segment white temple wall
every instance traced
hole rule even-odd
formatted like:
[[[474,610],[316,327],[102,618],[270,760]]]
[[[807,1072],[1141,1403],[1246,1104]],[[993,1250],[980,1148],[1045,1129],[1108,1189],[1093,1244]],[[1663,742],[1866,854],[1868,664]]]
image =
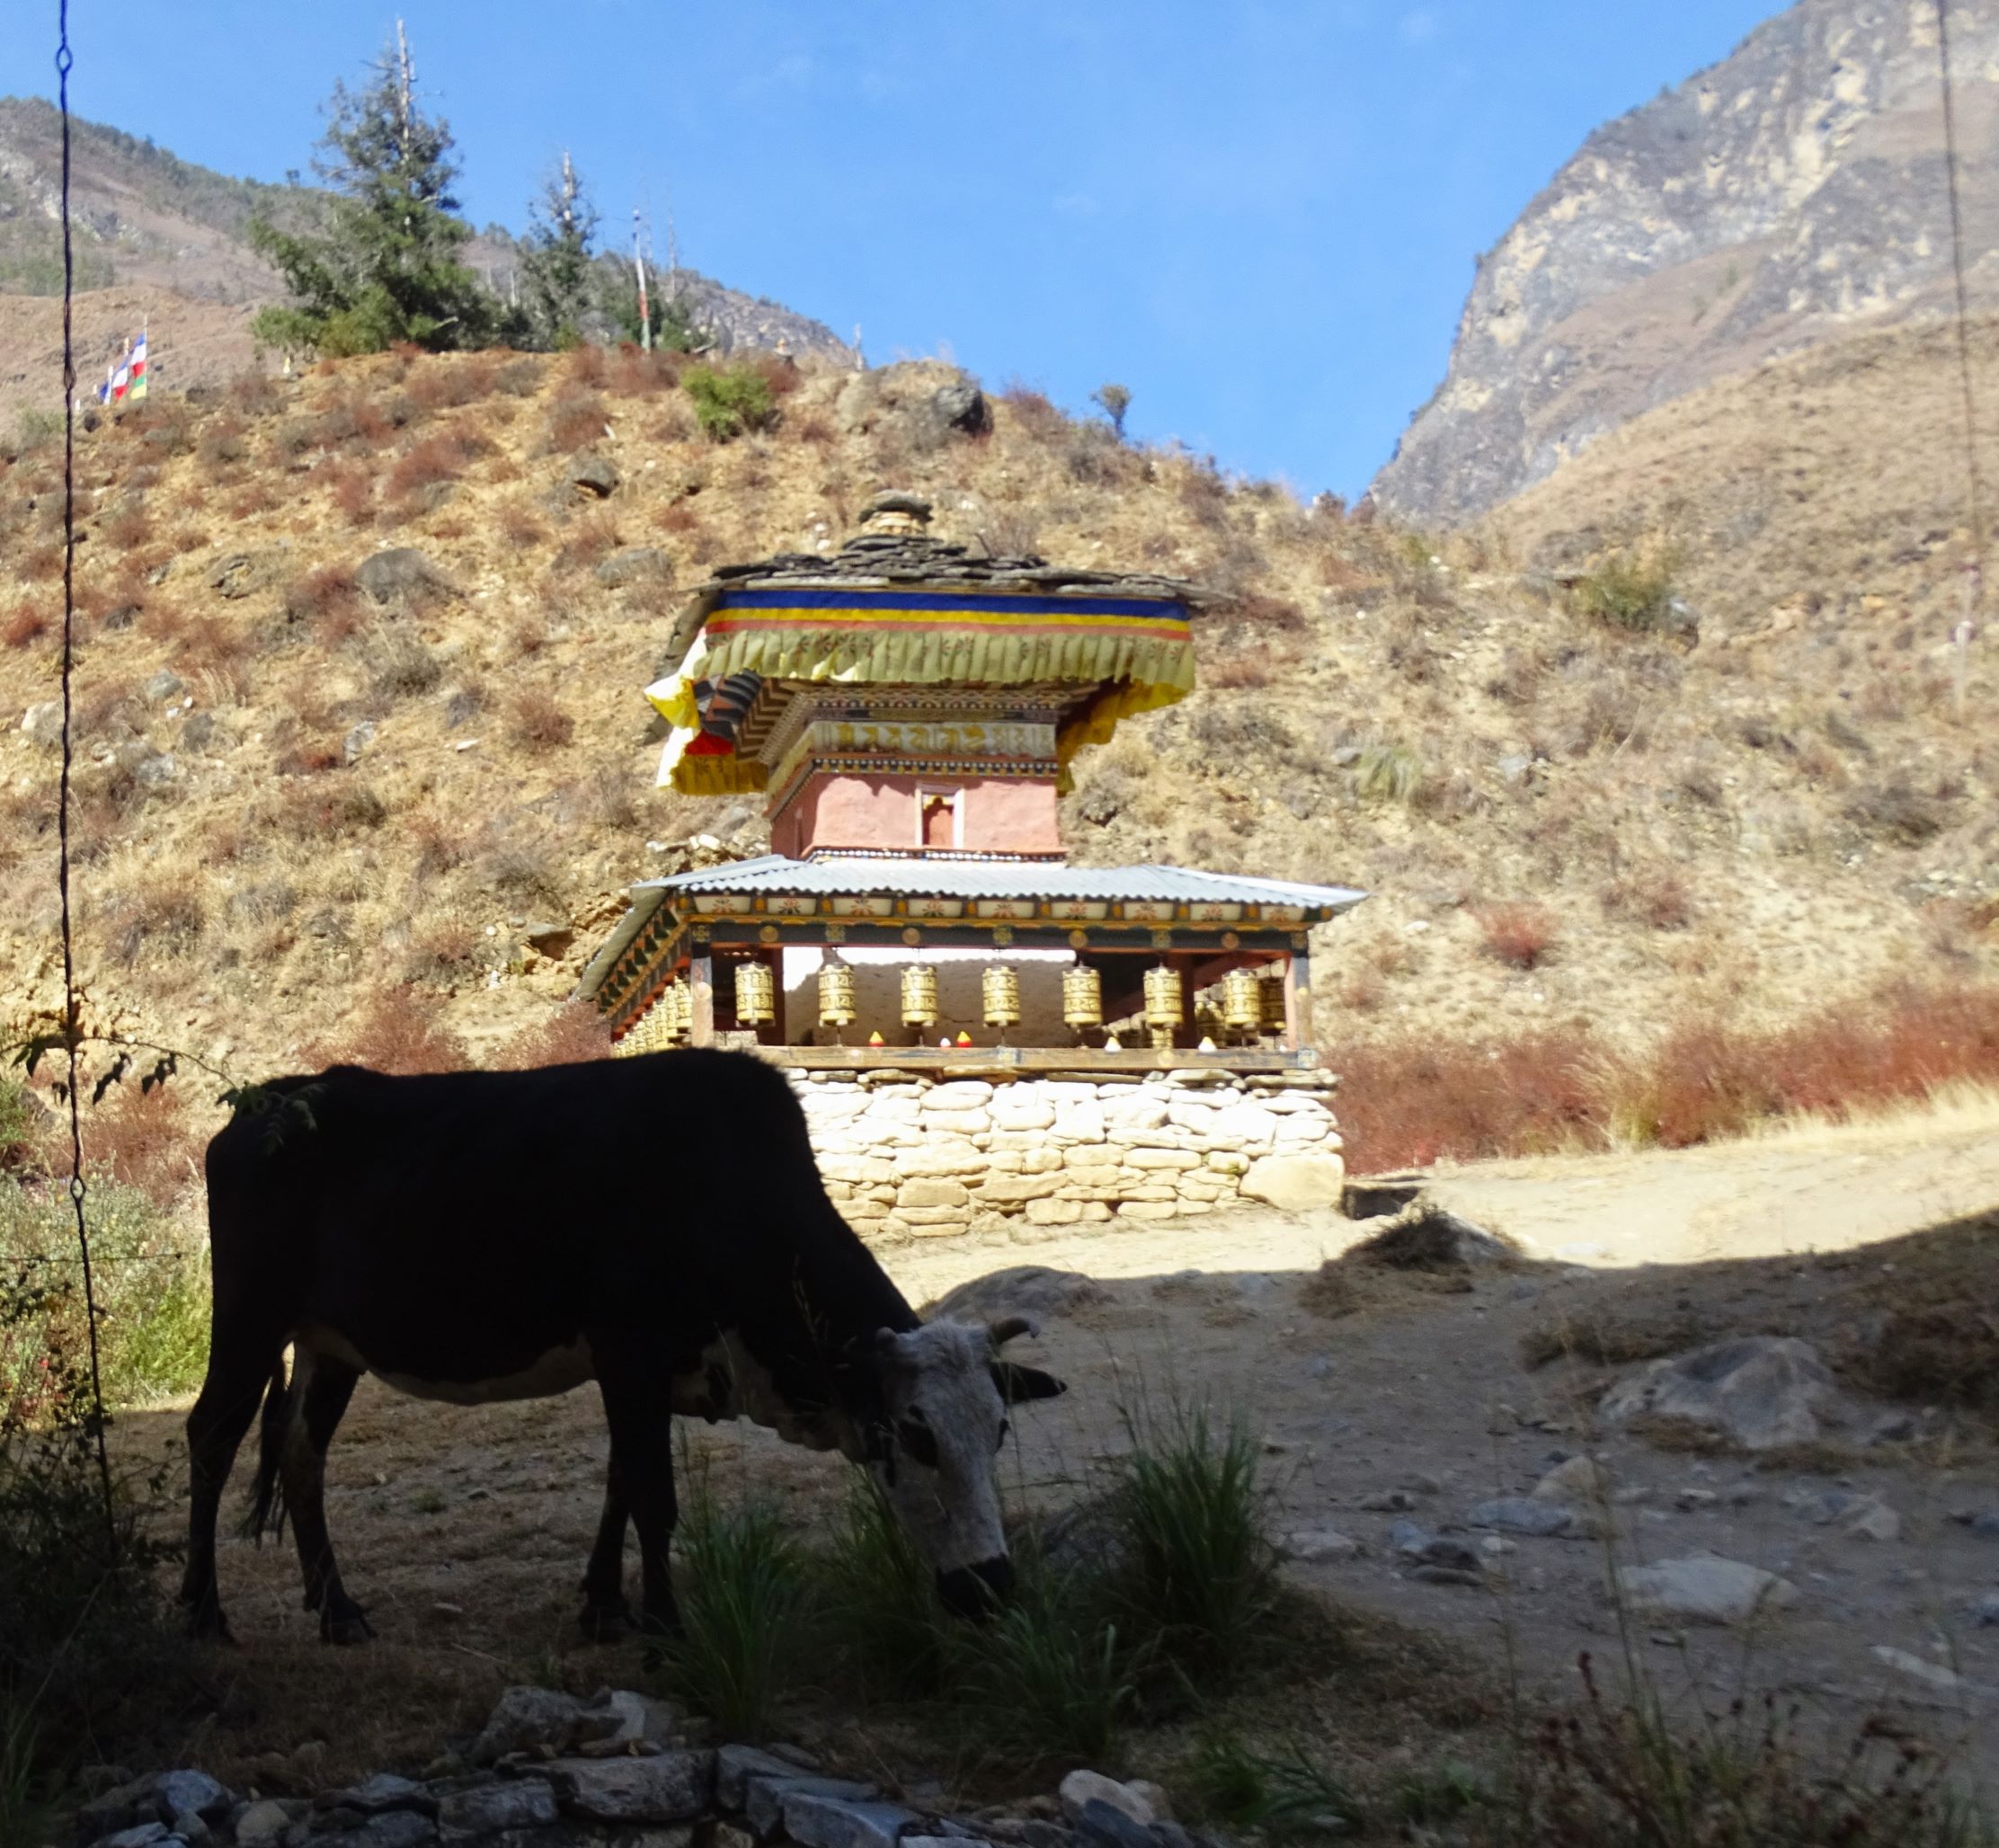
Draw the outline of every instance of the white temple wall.
[[[1319,1071],[1249,1076],[1190,1070],[1112,1082],[1081,1077],[940,1079],[896,1071],[792,1073],[830,1194],[848,1222],[870,1242],[970,1234],[1018,1240],[1053,1236],[1065,1229],[1201,1217],[1245,1200],[1296,1211],[1338,1203],[1344,1175],[1340,1138],[1328,1102],[1334,1079]]]

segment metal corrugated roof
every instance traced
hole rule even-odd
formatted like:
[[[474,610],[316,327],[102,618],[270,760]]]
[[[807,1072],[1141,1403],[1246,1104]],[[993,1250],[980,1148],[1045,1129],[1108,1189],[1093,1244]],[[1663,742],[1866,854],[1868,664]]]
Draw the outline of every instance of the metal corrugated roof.
[[[1206,902],[1301,904],[1346,909],[1367,895],[1360,891],[1156,865],[1108,867],[1078,867],[1044,862],[1001,863],[929,857],[822,857],[807,862],[773,855],[647,881],[633,890],[689,893],[793,893],[816,895],[881,895],[964,898],[1044,897],[1067,900]]]
[[[1293,904],[1343,912],[1368,896],[1363,891],[1156,865],[1082,868],[1052,864],[830,857],[805,862],[772,855],[639,883],[632,887],[633,905],[583,973],[578,993],[591,996],[658,908],[673,895],[708,893],[920,896],[960,899],[1029,897],[1090,901],[1154,901]]]

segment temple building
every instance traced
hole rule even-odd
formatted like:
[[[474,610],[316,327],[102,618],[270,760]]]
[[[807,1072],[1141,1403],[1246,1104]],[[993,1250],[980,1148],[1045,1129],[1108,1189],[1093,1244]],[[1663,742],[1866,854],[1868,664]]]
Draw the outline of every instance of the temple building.
[[[1192,691],[1200,592],[1173,580],[980,555],[928,536],[929,504],[909,494],[883,494],[841,550],[724,568],[694,592],[669,642],[667,674],[645,693],[671,726],[658,781],[684,795],[762,797],[771,831],[769,855],[635,884],[631,908],[586,969],[581,990],[609,1017],[621,1053],[680,1044],[748,1044],[795,1072],[817,1132],[839,1117],[859,1159],[895,1170],[867,1184],[876,1232],[960,1229],[996,1202],[1039,1224],[1096,1219],[1132,1207],[1209,1207],[1284,1148],[1317,1158],[1321,1189],[1339,1165],[1311,1024],[1309,931],[1364,897],[1352,890],[1167,866],[1077,867],[1066,863],[1057,813],[1077,752]],[[1235,1111],[1246,1148],[1179,1147],[1211,1136],[1151,1136],[1202,1170],[1092,1157],[1085,1182],[1063,1185],[1059,1134],[1054,1170],[970,1158],[1026,1154],[1005,1143],[1046,1117],[1085,1131],[1148,1081],[1187,1106]],[[966,1113],[950,1124],[957,1168],[900,1158],[898,1091],[918,1121]],[[1242,1112],[1257,1098],[1282,1101],[1254,1128]]]

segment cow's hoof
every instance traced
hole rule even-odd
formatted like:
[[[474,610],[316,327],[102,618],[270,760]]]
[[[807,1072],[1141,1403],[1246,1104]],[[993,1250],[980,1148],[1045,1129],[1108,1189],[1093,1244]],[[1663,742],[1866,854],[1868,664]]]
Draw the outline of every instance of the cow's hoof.
[[[199,1604],[190,1612],[189,1634],[194,1640],[211,1641],[233,1646],[236,1641],[218,1604],[211,1601],[205,1604]]]
[[[324,1641],[338,1645],[355,1645],[373,1639],[374,1633],[362,1607],[342,1593],[333,1592],[326,1599],[321,1620],[321,1634]]]
[[[623,1598],[614,1602],[586,1604],[580,1617],[579,1626],[584,1639],[597,1643],[608,1643],[617,1640],[630,1631],[634,1626],[629,1606]]]

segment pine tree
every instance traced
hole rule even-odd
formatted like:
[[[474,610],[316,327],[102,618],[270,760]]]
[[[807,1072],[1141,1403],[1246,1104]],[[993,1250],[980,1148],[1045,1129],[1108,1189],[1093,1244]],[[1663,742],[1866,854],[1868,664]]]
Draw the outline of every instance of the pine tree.
[[[453,142],[446,121],[425,114],[416,103],[414,63],[400,21],[395,42],[370,66],[371,80],[357,92],[336,81],[315,170],[335,191],[322,233],[291,234],[261,219],[251,227],[252,244],[281,271],[294,298],[290,305],[262,310],[252,327],[256,339],[289,351],[338,356],[377,351],[404,341],[434,351],[477,346],[489,338],[494,306],[458,255],[471,229],[455,214]]]
[[[590,305],[591,273],[591,244],[599,220],[566,150],[559,174],[549,181],[541,198],[529,207],[530,225],[521,262],[522,284],[531,337],[542,347],[561,348],[576,344],[581,338],[580,323]]]

